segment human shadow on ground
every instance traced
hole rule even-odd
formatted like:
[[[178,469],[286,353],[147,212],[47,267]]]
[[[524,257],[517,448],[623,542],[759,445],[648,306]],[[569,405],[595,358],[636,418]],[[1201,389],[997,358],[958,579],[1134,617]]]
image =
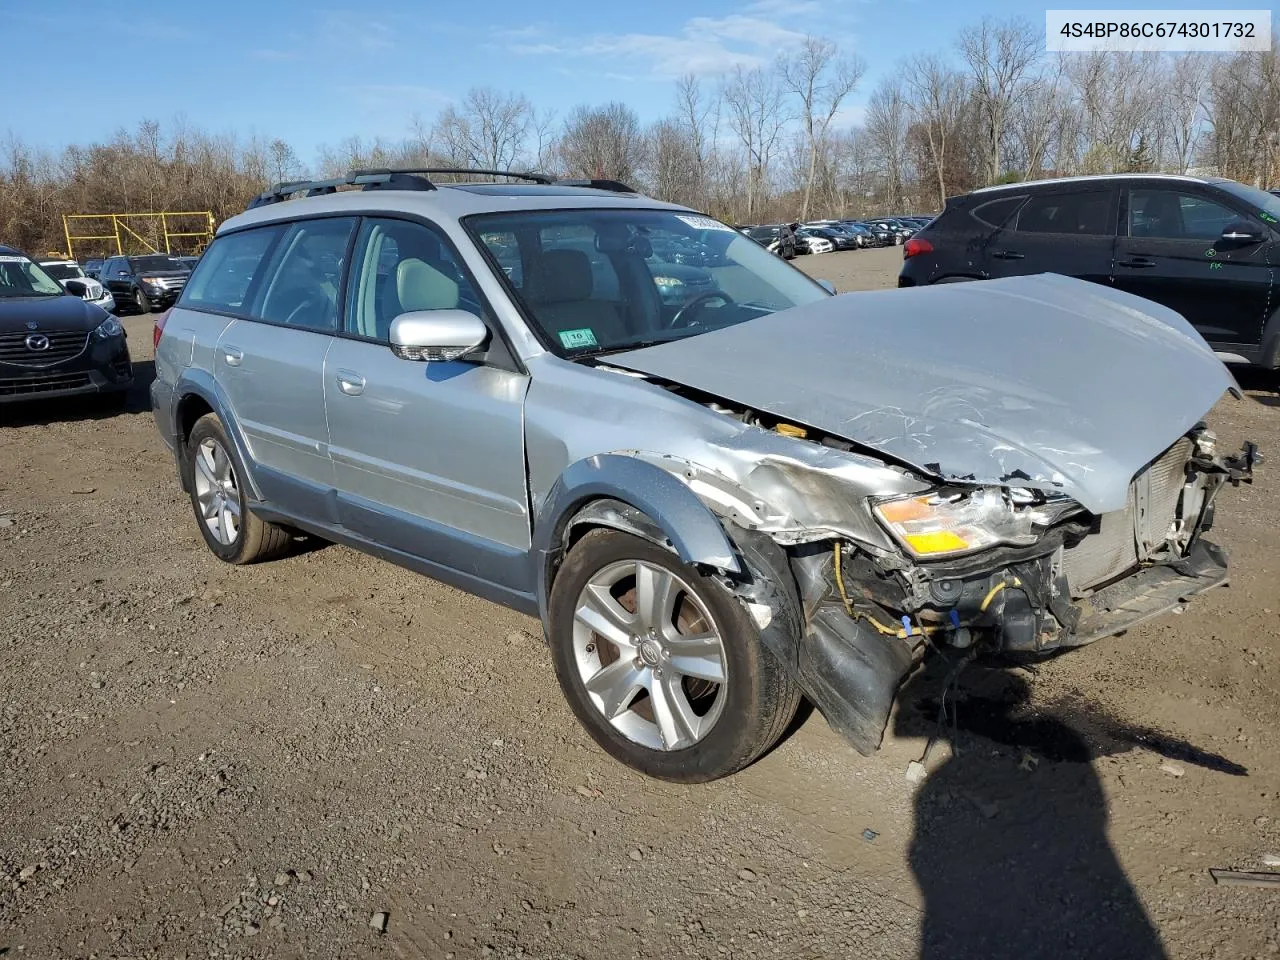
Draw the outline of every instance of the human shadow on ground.
[[[954,751],[922,784],[915,801],[915,830],[908,857],[924,897],[921,960],[1028,960],[1034,958],[1119,958],[1137,960],[1168,957],[1160,938],[1109,842],[1107,800],[1090,760],[1138,747],[1229,775],[1247,775],[1247,769],[1162,732],[1126,724],[1083,697],[1032,705],[1030,683],[1017,672],[972,665],[946,697],[952,722],[941,728]],[[898,735],[925,736],[937,732],[948,664],[934,662],[906,683],[894,728]]]

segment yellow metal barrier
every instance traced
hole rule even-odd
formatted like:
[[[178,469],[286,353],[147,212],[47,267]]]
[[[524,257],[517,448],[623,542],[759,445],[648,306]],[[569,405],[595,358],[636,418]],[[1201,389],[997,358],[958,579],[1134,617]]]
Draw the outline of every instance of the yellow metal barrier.
[[[63,215],[68,257],[76,259],[75,243],[90,243],[95,254],[103,248],[114,248],[114,254],[122,255],[139,243],[149,252],[170,254],[187,250],[197,255],[214,236],[215,224],[211,211],[165,211],[150,213],[116,213]],[[81,229],[103,231],[86,234],[72,234],[73,221]],[[93,221],[97,224],[83,224],[82,221]]]

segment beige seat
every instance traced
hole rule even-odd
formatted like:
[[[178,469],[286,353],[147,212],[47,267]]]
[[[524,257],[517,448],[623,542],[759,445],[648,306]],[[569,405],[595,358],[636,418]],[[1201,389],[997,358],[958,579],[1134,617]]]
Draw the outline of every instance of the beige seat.
[[[422,259],[410,258],[403,260],[396,266],[393,277],[394,283],[386,283],[383,292],[383,300],[378,317],[379,325],[378,336],[384,340],[389,336],[391,322],[402,313],[423,310],[454,309],[460,307],[459,283]]]
[[[598,343],[605,344],[627,338],[629,334],[616,304],[607,301],[591,299],[593,282],[591,261],[585,252],[569,249],[555,249],[542,252],[535,282],[527,285],[526,294],[543,329],[555,340],[564,331],[590,329]]]

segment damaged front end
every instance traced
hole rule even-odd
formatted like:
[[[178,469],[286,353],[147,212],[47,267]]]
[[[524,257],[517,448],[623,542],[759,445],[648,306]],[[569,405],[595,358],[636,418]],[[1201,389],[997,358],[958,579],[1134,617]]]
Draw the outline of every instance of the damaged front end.
[[[864,754],[878,749],[898,686],[929,645],[1020,657],[1044,656],[1119,633],[1227,580],[1227,556],[1201,535],[1212,527],[1215,497],[1224,483],[1249,482],[1257,455],[1252,443],[1233,457],[1218,456],[1212,434],[1200,424],[1132,478],[1125,509],[1096,516],[1069,499],[1019,488],[943,485],[924,492],[872,499],[863,509],[880,536],[846,522],[839,533],[823,527],[798,527],[757,499],[755,515],[740,503],[729,511],[712,478],[687,469],[685,477],[709,503],[719,504],[748,576],[727,584],[745,600],[762,626],[762,639],[786,664],[831,725]]]

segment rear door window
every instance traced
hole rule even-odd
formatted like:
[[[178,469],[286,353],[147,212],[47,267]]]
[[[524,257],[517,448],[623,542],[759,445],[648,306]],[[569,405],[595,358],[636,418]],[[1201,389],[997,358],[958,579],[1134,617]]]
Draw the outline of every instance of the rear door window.
[[[356,222],[354,217],[303,220],[289,225],[272,250],[250,312],[254,318],[274,323],[324,332],[336,332],[339,313],[339,295],[349,241]]]
[[[1115,232],[1115,219],[1113,215],[1113,194],[1107,190],[1043,194],[1031,197],[1018,214],[1016,229],[1018,233],[1047,233],[1080,236],[1112,236]]]
[[[239,314],[243,314],[254,279],[259,276],[265,256],[284,229],[279,224],[229,234],[215,239],[193,273],[182,294],[181,307]]]

